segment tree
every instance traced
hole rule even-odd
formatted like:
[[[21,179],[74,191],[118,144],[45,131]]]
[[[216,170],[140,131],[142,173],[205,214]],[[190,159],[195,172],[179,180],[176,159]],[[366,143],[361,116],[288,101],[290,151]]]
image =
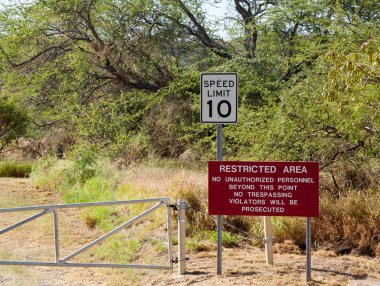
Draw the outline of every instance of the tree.
[[[33,122],[40,128],[63,128],[76,133],[77,128],[86,124],[78,124],[78,118],[87,119],[87,112],[98,109],[100,115],[108,103],[117,102],[128,95],[132,98],[146,94],[157,92],[161,88],[168,85],[176,72],[178,64],[187,57],[187,52],[182,52],[184,45],[191,45],[182,35],[168,24],[157,23],[157,1],[81,1],[77,0],[65,1],[38,0],[0,11],[1,24],[0,29],[0,54],[6,69],[1,93],[10,95],[27,106]],[[134,104],[131,100],[131,110],[144,109],[145,104],[139,101]],[[120,116],[132,117],[135,124],[139,117],[126,110]],[[127,130],[136,129],[136,125],[130,125]]]
[[[66,1],[37,0],[4,9],[0,13],[0,27],[1,95],[27,109],[33,130],[59,128],[71,133],[78,142],[86,141],[120,153],[132,145],[150,149],[161,156],[177,156],[189,150],[196,154],[211,154],[210,146],[214,140],[214,127],[199,124],[199,73],[203,71],[235,71],[239,73],[239,93],[240,123],[226,128],[226,155],[241,157],[248,155],[261,159],[309,159],[318,160],[328,167],[350,156],[364,156],[363,149],[374,155],[377,130],[376,118],[365,118],[364,108],[371,110],[378,100],[373,95],[378,88],[377,77],[359,70],[368,70],[378,62],[365,59],[365,53],[358,48],[367,42],[372,49],[378,41],[380,8],[376,1],[288,0],[231,0],[229,16],[221,20],[233,30],[228,39],[219,37],[204,8],[204,2],[212,4],[219,2],[214,0],[127,0],[70,0]],[[371,79],[371,85],[355,78]],[[346,69],[345,65],[361,67],[353,70]],[[350,113],[358,117],[354,120],[349,120]],[[345,58],[348,54],[358,60]],[[343,105],[344,112],[338,112]]]
[[[20,110],[16,105],[8,102],[0,97],[0,152],[4,150],[4,148],[10,145],[15,140],[19,138],[24,135],[25,135],[28,123],[28,119],[24,111]]]

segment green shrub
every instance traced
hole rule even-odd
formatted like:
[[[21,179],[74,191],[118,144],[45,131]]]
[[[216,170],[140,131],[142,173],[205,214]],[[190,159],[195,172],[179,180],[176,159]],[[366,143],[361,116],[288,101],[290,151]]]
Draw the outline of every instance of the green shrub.
[[[380,214],[378,204],[380,200],[380,191],[375,181],[368,190],[351,190],[347,189],[339,194],[330,190],[331,183],[322,181],[320,200],[320,217],[312,219],[313,229],[313,241],[315,246],[328,246],[334,249],[340,246],[355,249],[363,254],[379,255]],[[32,177],[39,186],[60,192],[65,202],[72,203],[95,201],[124,200],[152,197],[158,194],[154,186],[150,189],[137,187],[131,183],[122,185],[117,187],[118,172],[115,166],[106,161],[96,161],[96,165],[91,164],[94,173],[83,181],[84,176],[76,176],[77,168],[74,162],[67,160],[59,160],[49,157],[38,161],[33,168]],[[202,176],[198,174],[191,176],[184,171],[174,175],[171,171],[167,173],[159,173],[163,176],[173,176],[168,191],[172,200],[180,198],[185,199],[189,207],[186,212],[187,233],[190,237],[187,243],[191,251],[198,251],[210,249],[215,246],[216,238],[214,218],[207,213],[207,189],[204,184]],[[235,227],[224,225],[223,239],[223,246],[230,247],[238,245],[243,235],[247,235],[253,244],[261,245],[263,236],[263,221],[261,217],[237,216],[226,216],[224,220]],[[89,208],[82,212],[82,217],[89,228],[97,227],[107,230],[130,217],[142,212],[147,208],[147,204],[140,203],[125,207],[103,207]],[[305,218],[279,217],[272,218],[274,236],[277,242],[293,241],[296,246],[305,247]],[[165,210],[160,208],[149,217],[153,229],[162,226]],[[145,233],[152,230],[144,226]]]
[[[29,124],[29,120],[28,115],[26,110],[19,105],[14,103],[7,99],[6,100],[4,96],[0,96],[0,151],[11,144],[16,140],[27,133],[27,129]]]
[[[88,202],[111,201],[116,199],[115,185],[117,174],[117,169],[107,161],[94,161],[96,157],[90,152],[85,150],[76,156],[79,161],[63,160],[59,160],[54,157],[45,157],[40,159],[34,166],[31,178],[37,187],[58,192],[61,194],[62,198],[65,203],[81,203]],[[103,229],[107,229],[109,224],[114,220],[113,218],[118,212],[116,208],[98,207],[84,209],[82,215],[85,222],[91,229],[99,225]]]
[[[32,163],[30,162],[22,162],[2,161],[4,162],[0,162],[0,177],[20,177],[18,178],[28,177],[32,171]]]
[[[71,151],[70,156],[74,162],[73,169],[72,168],[73,173],[77,176],[78,180],[83,183],[87,180],[95,176],[97,168],[97,162],[98,156],[96,151],[90,148],[83,147],[79,147]]]
[[[194,237],[190,237],[186,239],[186,249],[194,253],[205,251],[207,251],[211,249],[211,247],[210,243],[208,244],[204,241],[198,239]]]
[[[121,218],[117,218],[118,213],[118,209],[115,207],[105,207],[101,206],[103,207],[90,207],[83,210],[81,215],[86,225],[91,229],[98,227],[106,231],[113,229],[115,223],[119,222]]]

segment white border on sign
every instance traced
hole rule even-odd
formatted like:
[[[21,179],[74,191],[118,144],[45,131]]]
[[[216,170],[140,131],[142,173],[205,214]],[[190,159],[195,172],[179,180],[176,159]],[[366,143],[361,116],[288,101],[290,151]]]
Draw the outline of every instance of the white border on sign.
[[[217,73],[203,72],[205,73],[201,73],[200,82],[200,96],[201,94],[200,103],[201,107],[200,112],[200,117],[201,123],[205,123],[222,124],[236,124],[238,120],[238,74],[235,72],[221,72]],[[234,121],[223,122],[215,121],[203,121],[202,115],[203,103],[202,105],[203,99],[202,101],[203,96],[202,79],[204,75],[216,75],[214,76],[221,75],[235,75],[236,77],[236,120]]]

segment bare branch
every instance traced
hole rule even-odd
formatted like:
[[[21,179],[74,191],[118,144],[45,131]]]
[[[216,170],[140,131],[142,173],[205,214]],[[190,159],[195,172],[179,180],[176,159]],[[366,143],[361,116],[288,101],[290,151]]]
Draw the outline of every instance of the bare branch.
[[[181,8],[196,28],[195,30],[188,26],[181,23],[176,19],[170,17],[174,22],[184,28],[192,35],[198,38],[206,47],[211,49],[214,53],[224,58],[230,59],[232,57],[228,51],[227,47],[219,44],[216,40],[211,38],[202,24],[198,22],[198,21],[194,15],[184,3],[180,0],[174,0],[179,4]]]
[[[33,56],[29,58],[29,59],[19,63],[14,63],[9,57],[1,46],[0,47],[1,50],[4,54],[7,60],[12,67],[20,67],[32,62],[41,56],[45,54],[50,51],[57,50],[61,50],[65,52],[70,51],[70,49],[66,47],[65,49],[64,45],[68,43],[68,41],[65,41],[65,42],[59,45],[56,45],[48,47],[39,52]]]

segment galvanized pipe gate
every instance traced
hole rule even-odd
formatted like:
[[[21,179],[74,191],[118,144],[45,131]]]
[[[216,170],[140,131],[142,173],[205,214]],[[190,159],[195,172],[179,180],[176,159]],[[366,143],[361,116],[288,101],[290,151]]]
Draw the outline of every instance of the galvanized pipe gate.
[[[48,205],[10,208],[0,208],[0,213],[20,212],[31,211],[40,211],[40,212],[16,223],[0,230],[1,235],[47,214],[53,213],[55,253],[55,262],[23,261],[0,261],[0,265],[14,265],[37,266],[79,267],[98,267],[121,268],[156,269],[169,270],[173,270],[173,264],[179,262],[179,274],[185,274],[186,268],[185,239],[185,216],[186,202],[180,199],[176,205],[170,204],[170,198],[153,198],[151,199],[146,199],[122,201],[102,202],[67,204]],[[123,229],[128,227],[141,220],[146,216],[161,207],[167,207],[167,229],[168,251],[168,260],[166,265],[136,264],[91,263],[78,263],[69,261],[81,253]],[[64,257],[60,257],[60,250],[58,219],[59,210],[63,209],[90,207],[124,205],[142,203],[150,203],[155,201],[156,204],[134,217],[70,254]],[[178,210],[178,257],[175,261],[173,257],[171,215],[171,208]]]

